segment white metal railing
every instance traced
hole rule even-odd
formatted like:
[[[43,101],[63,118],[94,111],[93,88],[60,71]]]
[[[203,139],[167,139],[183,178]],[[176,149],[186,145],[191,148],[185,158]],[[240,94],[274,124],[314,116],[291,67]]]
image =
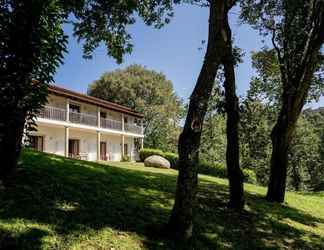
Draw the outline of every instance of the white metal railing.
[[[37,116],[41,118],[49,119],[54,120],[65,121],[66,119],[66,111],[63,109],[58,108],[50,106],[45,106],[44,108],[40,110],[39,114]]]
[[[46,106],[42,109],[41,109],[37,117],[42,118],[53,120],[63,121],[67,121],[67,113],[65,109],[63,109],[51,106]],[[97,116],[89,114],[83,113],[73,112],[69,112],[69,122],[87,125],[97,127],[98,123]],[[105,128],[122,131],[122,122],[117,120],[102,118],[100,118],[100,127]],[[142,134],[142,127],[134,124],[124,123],[124,130],[128,132],[134,132],[132,133]]]
[[[100,126],[103,128],[107,128],[117,130],[122,130],[122,122],[116,120],[101,118],[100,122]]]
[[[124,125],[125,131],[133,132],[135,133],[142,134],[142,127],[134,124],[130,124],[126,123]]]
[[[69,112],[69,121],[73,123],[83,124],[93,126],[97,126],[97,116],[89,114],[83,113],[73,112]]]

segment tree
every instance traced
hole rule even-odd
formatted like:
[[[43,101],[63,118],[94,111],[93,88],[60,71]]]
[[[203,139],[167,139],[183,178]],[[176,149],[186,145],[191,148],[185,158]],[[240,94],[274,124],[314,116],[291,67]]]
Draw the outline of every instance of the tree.
[[[296,191],[313,190],[316,176],[321,172],[319,170],[321,167],[319,149],[320,144],[319,140],[320,140],[319,136],[317,135],[313,126],[310,122],[306,119],[304,114],[302,114],[298,121],[295,138],[293,138],[288,157],[289,161],[288,170],[288,187],[292,187]]]
[[[0,156],[3,161],[0,168],[0,178],[2,179],[9,175],[15,170],[20,150],[23,131],[31,129],[36,112],[46,103],[47,84],[52,81],[56,69],[63,60],[63,54],[66,50],[67,38],[62,29],[63,23],[69,20],[69,15],[73,14],[74,35],[84,42],[84,57],[91,57],[92,51],[98,47],[101,42],[105,43],[108,55],[114,57],[118,63],[122,61],[123,54],[130,53],[132,48],[131,37],[126,30],[127,26],[134,23],[136,15],[142,18],[146,24],[159,27],[168,22],[172,14],[172,0],[162,2],[153,0],[127,1],[94,1],[86,0],[76,1],[70,0],[66,1],[54,0],[0,0],[0,34],[1,38],[0,49],[0,81],[1,85],[0,92],[1,97],[0,120]]]
[[[265,186],[268,182],[269,170],[268,165],[271,153],[271,142],[270,138],[271,126],[274,124],[271,121],[271,113],[267,106],[257,99],[255,99],[248,94],[247,98],[242,103],[241,107],[240,138],[241,165],[243,169],[245,168],[254,170],[256,174],[257,182]]]
[[[145,147],[158,148],[165,151],[176,151],[176,140],[180,126],[180,120],[182,117],[183,109],[182,100],[174,93],[172,82],[166,79],[164,74],[149,70],[142,66],[138,65],[131,65],[124,69],[105,73],[98,79],[88,86],[88,94],[108,101],[112,101],[129,107],[144,114],[144,121]]]
[[[229,125],[235,129],[238,120],[237,111],[237,98],[235,98],[234,59],[233,60],[232,42],[228,20],[228,12],[234,5],[236,1],[220,1],[212,0],[208,2],[209,10],[209,27],[207,49],[202,67],[195,87],[191,95],[189,105],[188,111],[183,130],[179,137],[179,144],[178,148],[179,158],[178,164],[179,172],[177,184],[175,201],[169,221],[169,229],[176,238],[183,240],[191,239],[193,227],[193,209],[196,201],[197,181],[197,172],[199,156],[199,149],[203,124],[207,110],[216,75],[220,65],[223,64],[226,78],[225,86],[228,92],[226,93],[227,111],[230,115],[229,120],[234,123]],[[229,167],[230,172],[229,177],[238,177],[237,180],[241,177],[237,168],[237,158],[238,154],[236,145],[237,139],[237,133],[230,134],[230,140],[234,142],[233,149],[234,156],[233,165]],[[241,194],[243,185],[239,182],[230,188],[231,192],[233,191],[232,187],[238,188],[237,194]],[[242,197],[237,197],[231,194],[231,198],[238,198],[237,202],[233,200],[232,204],[242,204]]]
[[[284,202],[287,175],[288,157],[288,149],[294,134],[298,118],[301,112],[307,97],[315,71],[320,60],[320,50],[324,41],[324,2],[321,0],[283,0],[279,1],[271,0],[265,1],[250,0],[241,2],[242,12],[241,18],[258,28],[265,35],[271,34],[273,44],[279,63],[282,91],[281,96],[280,111],[275,125],[271,133],[272,145],[271,168],[267,196],[267,200],[274,202]]]
[[[200,159],[203,159],[208,162],[215,162],[226,165],[226,120],[224,108],[224,98],[222,94],[222,91],[217,81],[214,88],[212,92],[204,122],[203,127],[201,138],[200,153]]]
[[[282,91],[279,64],[274,49],[265,48],[252,54],[252,65],[256,73],[253,77],[248,92],[247,97],[242,106],[242,118],[241,125],[243,130],[241,134],[242,135],[243,151],[242,162],[243,167],[249,165],[255,169],[258,182],[262,184],[266,184],[269,176],[269,169],[266,165],[270,158],[269,150],[271,142],[268,137],[271,132],[270,127],[274,126],[281,102],[280,98]],[[319,148],[320,148],[320,132],[315,129],[321,127],[321,116],[317,116],[317,111],[313,119],[313,112],[305,110],[297,123],[295,135],[291,143],[288,153],[288,169],[287,173],[288,177],[287,187],[302,190],[313,190],[315,186],[318,186],[315,176],[320,176],[320,168],[321,164]],[[323,87],[324,82],[321,78],[321,68],[324,66],[321,64],[316,70],[315,76],[312,80],[307,102],[316,101],[324,94]],[[249,152],[244,154],[244,150]]]

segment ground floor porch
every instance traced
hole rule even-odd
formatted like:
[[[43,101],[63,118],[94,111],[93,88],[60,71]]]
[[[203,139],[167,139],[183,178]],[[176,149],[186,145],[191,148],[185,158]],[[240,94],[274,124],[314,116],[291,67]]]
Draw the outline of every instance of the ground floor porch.
[[[137,161],[139,157],[138,153],[143,144],[143,138],[138,138],[122,134],[111,134],[106,132],[89,130],[67,127],[53,126],[49,125],[47,126],[42,124],[37,127],[37,131],[31,132],[26,141],[28,146],[37,150],[41,151],[78,159],[93,161],[119,161],[123,160]]]

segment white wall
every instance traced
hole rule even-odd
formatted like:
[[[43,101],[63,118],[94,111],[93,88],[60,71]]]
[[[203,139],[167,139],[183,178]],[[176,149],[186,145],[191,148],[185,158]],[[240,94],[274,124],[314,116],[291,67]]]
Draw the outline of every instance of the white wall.
[[[44,136],[44,151],[48,153],[58,154],[64,156],[65,152],[65,128],[51,127],[40,125],[37,132],[30,133],[34,135]],[[70,128],[69,131],[69,139],[76,139],[80,140],[80,153],[88,153],[88,160],[93,161],[97,161],[97,134],[94,132],[90,132],[83,130],[78,130]],[[101,133],[101,141],[105,141],[107,144],[107,153],[109,156],[109,160],[116,161],[121,161],[121,141],[122,143],[121,135],[113,135]],[[128,152],[131,157],[131,160],[137,161],[138,155],[135,149],[134,142],[134,138],[125,136],[125,144],[128,143]]]
[[[44,138],[44,151],[48,153],[51,153],[60,155],[64,156],[65,152],[65,128],[60,128],[41,126],[37,126],[38,131],[30,134],[35,135],[43,136]]]
[[[97,159],[97,134],[95,133],[91,133],[83,131],[75,130],[74,130],[70,128],[69,131],[69,138],[72,139],[76,139],[80,140],[80,153],[83,153],[88,154],[88,160],[92,161],[96,161]]]
[[[47,99],[47,104],[45,104],[52,107],[56,107],[62,109],[66,109],[66,98],[59,96],[51,94],[50,94]]]

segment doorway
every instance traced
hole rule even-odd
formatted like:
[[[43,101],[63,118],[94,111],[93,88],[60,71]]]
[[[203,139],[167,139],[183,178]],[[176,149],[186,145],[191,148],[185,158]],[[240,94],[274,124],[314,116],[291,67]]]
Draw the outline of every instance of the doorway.
[[[69,157],[72,158],[79,158],[80,152],[80,141],[76,139],[69,139]]]
[[[101,142],[100,143],[100,160],[107,161],[107,143],[103,141]]]

